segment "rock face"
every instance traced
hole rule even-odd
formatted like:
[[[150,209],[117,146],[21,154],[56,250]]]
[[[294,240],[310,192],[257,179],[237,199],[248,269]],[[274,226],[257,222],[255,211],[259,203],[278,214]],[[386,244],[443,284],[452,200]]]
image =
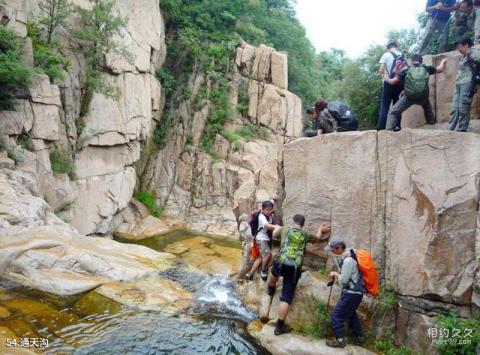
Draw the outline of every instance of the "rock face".
[[[160,84],[154,76],[155,70],[163,64],[166,54],[164,24],[157,0],[144,0],[136,2],[115,1],[114,6],[117,13],[128,19],[125,31],[117,38],[130,54],[131,60],[107,53],[106,58],[104,78],[119,89],[120,94],[118,100],[95,93],[84,116],[80,118],[83,66],[83,59],[67,43],[64,50],[71,62],[71,68],[64,81],[52,85],[46,75],[36,75],[33,84],[29,89],[28,98],[18,100],[15,111],[0,111],[0,134],[8,136],[9,140],[18,144],[28,139],[26,146],[30,152],[19,151],[19,155],[25,155],[22,166],[34,172],[39,187],[37,195],[45,196],[52,206],[63,213],[62,217],[70,222],[83,234],[109,234],[116,228],[114,216],[120,213],[131,200],[136,183],[134,164],[140,157],[140,144],[148,139],[162,111],[162,93]],[[39,13],[38,1],[20,1],[8,0],[1,8],[3,21],[25,39],[27,18],[26,14],[33,17]],[[53,150],[61,150],[74,157],[76,180],[72,182],[66,175],[60,176],[52,171],[49,157]],[[33,63],[31,42],[27,41],[25,54],[31,56],[24,61]],[[86,7],[89,3],[82,0],[75,0],[74,5]]]
[[[332,348],[326,345],[324,340],[315,340],[294,334],[279,336],[274,335],[274,325],[266,325],[260,330],[249,328],[249,332],[260,341],[263,346],[268,349],[271,353],[281,355],[297,354],[308,355],[358,355],[369,355],[374,353],[358,346],[349,345],[344,348]]]
[[[287,56],[263,45],[257,48],[244,44],[237,51],[234,67],[234,73],[230,75],[229,94],[231,107],[236,110],[225,127],[226,131],[233,132],[248,125],[255,125],[257,130],[263,130],[263,137],[253,137],[248,140],[241,139],[231,142],[219,133],[216,137],[213,149],[219,156],[214,158],[200,149],[200,141],[212,106],[207,97],[198,105],[193,104],[208,79],[200,72],[195,70],[189,79],[191,98],[182,101],[178,108],[174,108],[169,114],[177,118],[178,122],[173,123],[180,129],[170,135],[165,148],[150,155],[145,168],[142,172],[142,185],[154,192],[158,199],[167,206],[168,219],[178,219],[194,230],[226,235],[231,235],[237,232],[238,219],[242,213],[248,213],[258,201],[269,199],[276,191],[279,179],[278,170],[279,153],[285,141],[291,137],[299,136],[302,130],[301,115],[301,102],[298,97],[287,91]]]
[[[378,265],[385,284],[399,294],[413,297],[432,301],[438,309],[444,309],[443,304],[450,304],[458,313],[468,317],[479,312],[478,280],[480,255],[477,248],[480,238],[477,230],[480,165],[478,154],[480,138],[477,134],[460,134],[446,131],[412,130],[405,129],[399,133],[385,132],[358,132],[300,140],[286,146],[283,153],[286,197],[282,208],[287,222],[296,213],[306,213],[307,227],[311,232],[320,222],[331,222],[333,235],[342,235],[348,240],[348,246],[370,250]],[[416,309],[409,307],[404,312],[428,312],[421,306]],[[415,340],[407,337],[407,343],[414,344]],[[310,164],[316,160],[320,164]]]
[[[460,52],[455,51],[434,55],[428,55],[424,56],[424,64],[429,65],[437,66],[443,58],[447,58],[445,72],[430,76],[430,102],[439,123],[447,122],[451,109],[451,105],[455,84],[455,78],[458,70],[458,66],[461,56]],[[415,128],[425,126],[425,121],[422,107],[414,105],[402,114],[402,127],[407,128]],[[480,119],[480,96],[477,92],[473,99],[470,115],[472,120],[476,120]]]

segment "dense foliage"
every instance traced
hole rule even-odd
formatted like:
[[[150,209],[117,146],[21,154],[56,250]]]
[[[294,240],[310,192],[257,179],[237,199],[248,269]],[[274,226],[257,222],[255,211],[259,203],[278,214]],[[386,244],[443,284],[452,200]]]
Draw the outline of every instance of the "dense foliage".
[[[13,108],[11,99],[12,99],[14,91],[25,87],[31,82],[32,70],[22,63],[21,53],[23,45],[22,39],[12,30],[0,24],[0,110]]]
[[[157,202],[153,194],[148,191],[142,190],[140,190],[134,194],[134,198],[136,199],[145,205],[151,214],[153,216],[159,218],[161,217],[166,207],[162,205]]]
[[[27,28],[27,35],[31,38],[32,42],[34,62],[35,67],[48,76],[52,82],[55,80],[64,80],[64,70],[68,71],[70,66],[70,62],[64,54],[63,49],[59,42],[52,39],[48,40],[48,32],[40,27],[37,22],[29,21]]]
[[[439,349],[441,354],[446,355],[462,355],[473,354],[479,349],[480,343],[480,319],[476,318],[466,319],[458,317],[454,311],[450,311],[449,315],[441,315],[437,317],[437,323],[440,334],[437,339],[436,347]]]
[[[210,111],[201,141],[201,147],[209,153],[216,135],[220,133],[232,138],[230,132],[224,132],[223,127],[232,114],[232,109],[228,104],[227,77],[231,70],[229,66],[236,47],[242,39],[254,45],[264,44],[272,46],[281,51],[287,51],[289,55],[289,86],[291,91],[297,94],[307,103],[316,100],[315,83],[312,72],[314,68],[315,51],[306,37],[304,29],[296,18],[292,3],[288,0],[233,0],[229,1],[207,0],[161,0],[160,5],[165,16],[167,32],[167,57],[166,70],[176,77],[177,91],[182,91],[186,77],[185,72],[191,72],[193,65],[198,65],[199,70],[205,73],[212,87],[206,90],[205,97],[210,103]],[[172,126],[167,124],[159,126],[155,135],[157,144],[164,147],[165,127]],[[173,81],[162,71],[156,75],[161,82],[171,88]],[[237,110],[244,115],[247,107],[240,97]],[[167,111],[174,103],[168,100],[169,90],[167,90]]]

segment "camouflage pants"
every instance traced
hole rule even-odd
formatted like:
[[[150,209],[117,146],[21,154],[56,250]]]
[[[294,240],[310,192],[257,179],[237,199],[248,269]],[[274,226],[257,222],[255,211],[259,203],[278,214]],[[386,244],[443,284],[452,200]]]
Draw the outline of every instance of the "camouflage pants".
[[[468,128],[470,119],[470,111],[472,100],[471,89],[472,91],[472,86],[470,82],[463,84],[457,84],[454,91],[450,116],[448,123],[448,129],[453,131],[457,131],[466,132]]]

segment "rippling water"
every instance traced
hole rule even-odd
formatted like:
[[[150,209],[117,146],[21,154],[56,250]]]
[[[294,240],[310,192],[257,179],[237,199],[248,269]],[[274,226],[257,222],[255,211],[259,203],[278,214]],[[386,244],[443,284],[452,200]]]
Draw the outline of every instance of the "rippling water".
[[[244,307],[231,280],[223,276],[212,275],[193,270],[184,265],[159,273],[162,277],[178,282],[181,286],[192,293],[195,301],[191,308],[176,316],[166,315],[156,311],[141,311],[124,306],[93,292],[86,295],[65,299],[40,294],[36,291],[16,288],[9,284],[0,284],[0,306],[8,309],[12,314],[8,317],[0,320],[0,327],[5,326],[23,337],[37,337],[48,338],[50,344],[45,354],[219,354],[269,354],[246,331],[246,324],[255,319],[256,315]],[[164,239],[155,249],[160,250],[169,243]],[[177,234],[171,239],[188,238]]]
[[[119,314],[103,317],[91,317],[92,323],[83,323],[70,327],[65,328],[61,333],[61,337],[50,343],[48,354],[208,354],[256,354],[267,353],[261,348],[246,334],[243,324],[227,319],[190,319],[186,316],[172,317],[165,317],[156,312],[137,312],[127,311]]]

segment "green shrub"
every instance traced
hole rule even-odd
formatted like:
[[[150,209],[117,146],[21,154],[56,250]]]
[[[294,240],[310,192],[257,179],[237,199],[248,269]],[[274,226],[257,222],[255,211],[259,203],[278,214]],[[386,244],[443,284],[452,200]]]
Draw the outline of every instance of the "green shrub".
[[[81,43],[80,49],[85,59],[83,77],[85,85],[83,92],[82,102],[80,115],[83,116],[87,111],[94,92],[97,92],[109,97],[118,98],[119,94],[119,89],[115,85],[108,82],[102,75],[102,66],[105,53],[116,54],[130,60],[131,54],[115,39],[119,36],[126,25],[126,18],[114,14],[113,0],[89,0],[93,4],[88,8],[76,7],[76,11],[80,18],[80,24],[76,29],[72,31],[72,37]]]
[[[166,139],[168,133],[172,127],[173,117],[167,110],[162,116],[160,120],[157,124],[153,133],[152,138],[154,144],[160,149],[164,149],[168,143]]]
[[[165,208],[165,206],[157,203],[153,194],[149,192],[144,190],[140,190],[134,194],[134,198],[136,199],[145,205],[151,214],[155,217],[160,218],[164,212]]]
[[[21,146],[23,148],[28,150],[28,144],[30,140],[31,136],[27,134],[23,134],[19,136],[17,140],[17,145]]]
[[[455,311],[451,311],[448,315],[441,315],[437,317],[438,330],[440,333],[440,337],[436,339],[436,346],[440,351],[441,354],[448,355],[462,355],[475,354],[475,352],[480,343],[480,319],[468,319],[460,318],[456,315]],[[441,336],[443,332],[444,337]]]
[[[22,63],[21,54],[23,43],[22,39],[12,30],[0,24],[0,110],[14,109],[12,101],[14,91],[20,89],[27,87],[31,82],[33,71]]]
[[[233,131],[223,130],[221,134],[231,143],[233,143],[240,140],[247,141],[247,142],[255,138],[266,139],[268,135],[268,130],[264,127],[255,125],[249,122],[247,122],[243,127],[237,130]]]
[[[231,115],[231,108],[229,100],[228,91],[226,87],[226,80],[222,80],[223,78],[219,80],[217,88],[212,91],[210,97],[211,105],[211,109],[205,125],[201,140],[201,145],[205,152],[210,152],[214,151],[212,147],[216,137],[216,135],[222,132],[224,126]]]
[[[162,90],[164,90],[167,97],[168,96],[174,92],[177,84],[176,77],[175,79],[174,75],[166,68],[163,68],[163,67],[156,70],[155,75],[157,79],[161,84],[162,86]]]
[[[24,156],[20,153],[17,151],[11,148],[10,148],[8,149],[7,150],[7,156],[17,164],[24,161]]]
[[[63,70],[68,71],[71,64],[63,52],[61,45],[56,41],[52,41],[48,42],[43,39],[45,36],[36,22],[29,21],[27,27],[27,34],[32,40],[34,63],[35,67],[48,76],[52,82],[55,80],[64,80]]]
[[[303,305],[305,314],[314,314],[314,321],[310,324],[301,324],[301,331],[307,335],[311,337],[318,338],[324,338],[332,334],[331,327],[331,318],[326,306],[324,302],[315,298],[316,297],[311,296]]]
[[[398,301],[396,293],[393,291],[382,288],[379,290],[379,294],[375,302],[375,311],[378,312],[383,315],[390,311],[392,311],[394,307],[396,307]]]
[[[54,149],[49,154],[52,171],[57,174],[68,174],[73,181],[76,177],[75,174],[75,166],[71,156],[69,153],[58,149]]]
[[[392,332],[387,332],[385,336],[381,338],[376,340],[374,344],[375,350],[384,355],[409,355],[412,353],[410,349],[404,345],[397,347],[394,343],[394,338]]]
[[[319,273],[325,275],[327,275],[326,267],[324,266],[320,266],[318,270]]]

